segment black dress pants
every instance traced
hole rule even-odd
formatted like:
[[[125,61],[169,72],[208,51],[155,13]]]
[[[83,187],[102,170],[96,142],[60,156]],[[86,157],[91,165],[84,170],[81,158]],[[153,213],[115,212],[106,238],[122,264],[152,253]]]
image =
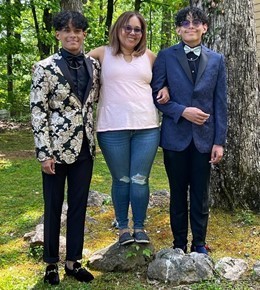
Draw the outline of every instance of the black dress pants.
[[[68,205],[67,218],[66,247],[66,260],[76,261],[82,259],[82,254],[84,239],[84,230],[86,210],[89,191],[93,168],[93,161],[90,155],[87,159],[82,160],[78,160],[72,164],[55,164],[55,175],[49,175],[42,172],[43,183],[44,205],[44,261],[48,263],[55,263],[59,261],[59,245],[60,227],[62,207],[64,199],[65,184],[67,179],[67,201]]]
[[[185,150],[179,152],[164,149],[164,162],[167,175],[169,180],[170,192],[170,219],[171,227],[174,239],[173,246],[185,246],[187,243],[189,214],[188,195],[188,190],[190,194],[190,222],[192,235],[193,237],[192,244],[196,246],[204,246],[205,243],[209,211],[209,201],[208,203],[210,172],[210,162],[211,153],[201,153],[196,149],[193,140]]]

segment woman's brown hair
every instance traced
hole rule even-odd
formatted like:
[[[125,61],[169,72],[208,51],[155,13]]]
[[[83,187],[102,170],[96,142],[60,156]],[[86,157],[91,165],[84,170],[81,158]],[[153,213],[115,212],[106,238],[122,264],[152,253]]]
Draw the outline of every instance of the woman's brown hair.
[[[109,34],[109,44],[112,49],[114,55],[117,55],[122,53],[120,46],[119,33],[121,33],[122,27],[128,24],[130,18],[134,16],[136,16],[139,20],[141,24],[142,34],[140,41],[134,49],[135,53],[133,54],[136,56],[140,56],[144,54],[146,50],[146,39],[147,31],[146,33],[147,27],[146,22],[143,16],[138,12],[131,11],[127,11],[120,15],[116,21],[111,28]]]

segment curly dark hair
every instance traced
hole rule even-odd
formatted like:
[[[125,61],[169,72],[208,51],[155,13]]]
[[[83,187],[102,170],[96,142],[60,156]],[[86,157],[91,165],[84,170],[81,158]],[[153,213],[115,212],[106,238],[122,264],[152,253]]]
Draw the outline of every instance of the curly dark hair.
[[[85,32],[88,27],[88,22],[86,18],[79,12],[75,11],[63,11],[56,14],[53,19],[53,26],[56,31],[59,31],[68,26],[71,21],[72,26],[73,26],[78,29],[82,29]]]
[[[196,19],[200,20],[203,24],[207,24],[209,27],[209,20],[205,12],[199,8],[197,7],[192,7],[188,6],[190,7],[186,7],[180,10],[179,11],[175,17],[175,25],[177,26],[181,26],[181,23],[186,20],[187,20],[187,16],[190,15],[194,18],[192,19]]]

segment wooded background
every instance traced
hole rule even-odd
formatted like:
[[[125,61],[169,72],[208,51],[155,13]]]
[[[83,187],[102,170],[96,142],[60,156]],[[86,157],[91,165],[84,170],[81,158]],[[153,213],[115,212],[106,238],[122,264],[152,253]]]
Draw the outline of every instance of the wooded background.
[[[212,205],[231,209],[240,208],[260,211],[260,123],[259,112],[260,108],[259,85],[259,64],[257,60],[257,45],[256,30],[259,34],[259,0],[238,0],[234,1],[214,0],[138,0],[132,1],[114,0],[63,0],[59,1],[37,0],[0,0],[0,109],[9,109],[13,116],[29,115],[29,92],[31,80],[31,69],[34,62],[47,56],[57,50],[58,44],[54,38],[51,25],[53,14],[62,9],[77,10],[82,12],[88,18],[90,27],[85,44],[85,51],[107,43],[107,37],[109,28],[115,19],[123,12],[127,10],[139,10],[144,16],[148,25],[148,47],[156,53],[162,48],[175,44],[178,40],[174,26],[174,16],[179,9],[188,5],[199,6],[207,12],[211,21],[210,28],[204,40],[207,46],[224,54],[226,60],[228,80],[228,108],[229,112],[228,127],[228,135],[224,161],[213,171],[211,182]]]

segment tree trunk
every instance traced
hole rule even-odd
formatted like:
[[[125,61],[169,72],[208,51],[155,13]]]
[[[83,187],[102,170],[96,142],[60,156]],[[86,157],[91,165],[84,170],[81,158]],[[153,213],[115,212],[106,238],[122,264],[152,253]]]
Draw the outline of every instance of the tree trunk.
[[[52,45],[45,43],[47,41],[42,36],[40,32],[40,30],[45,31],[48,33],[51,33],[52,25],[52,15],[49,11],[51,10],[49,8],[45,8],[43,12],[43,22],[45,27],[42,29],[40,29],[36,11],[36,8],[33,0],[31,0],[30,3],[31,8],[34,21],[35,28],[37,39],[37,46],[39,51],[40,57],[40,59],[43,59],[49,56],[51,49]]]
[[[66,10],[77,11],[82,13],[83,11],[83,4],[81,0],[61,0],[61,8],[62,10]]]
[[[135,10],[135,11],[139,11],[141,6],[142,0],[135,0],[135,6],[134,4]]]
[[[18,22],[20,25],[21,21],[21,17],[22,5],[20,0],[15,0],[16,15],[17,15]],[[16,53],[20,53],[21,49],[21,34],[19,30],[19,32],[15,32],[14,30],[14,37],[16,41],[17,45]],[[21,64],[21,60],[19,59],[15,59],[14,62],[14,67],[16,66],[20,66]],[[17,26],[17,23],[16,24]]]
[[[107,3],[107,13],[106,22],[105,39],[109,38],[108,37],[109,31],[112,23],[113,13],[114,9],[113,0],[108,0]]]
[[[44,26],[44,31],[45,31],[50,34],[52,30],[52,20],[53,16],[51,12],[50,14],[51,9],[47,7],[47,8],[44,9],[43,14],[43,21],[45,28]],[[42,55],[45,57],[49,56],[51,51],[52,45],[43,41],[41,43],[42,51]]]
[[[10,48],[6,57],[7,63],[6,61],[7,71],[7,102],[9,105],[11,109],[14,101],[14,91],[13,86],[14,88],[13,81],[13,53],[10,46]],[[7,15],[6,27],[7,39],[11,40],[11,39],[13,35],[13,26],[12,15],[10,14]],[[12,1],[8,0],[6,2],[7,10],[9,7],[9,11],[11,11],[11,2]]]
[[[259,112],[260,108],[259,81],[259,75],[257,66],[256,49],[256,33],[254,19],[254,6],[253,0],[237,0],[232,2],[232,5],[227,1],[220,0],[216,1],[197,1],[193,0],[194,4],[204,8],[210,14],[211,26],[206,41],[208,46],[224,54],[226,59],[227,66],[228,98],[228,131],[227,142],[224,159],[218,167],[213,171],[211,181],[211,192],[213,201],[213,205],[231,208],[231,209],[242,208],[260,211],[260,163],[259,159],[260,145],[260,125]]]

